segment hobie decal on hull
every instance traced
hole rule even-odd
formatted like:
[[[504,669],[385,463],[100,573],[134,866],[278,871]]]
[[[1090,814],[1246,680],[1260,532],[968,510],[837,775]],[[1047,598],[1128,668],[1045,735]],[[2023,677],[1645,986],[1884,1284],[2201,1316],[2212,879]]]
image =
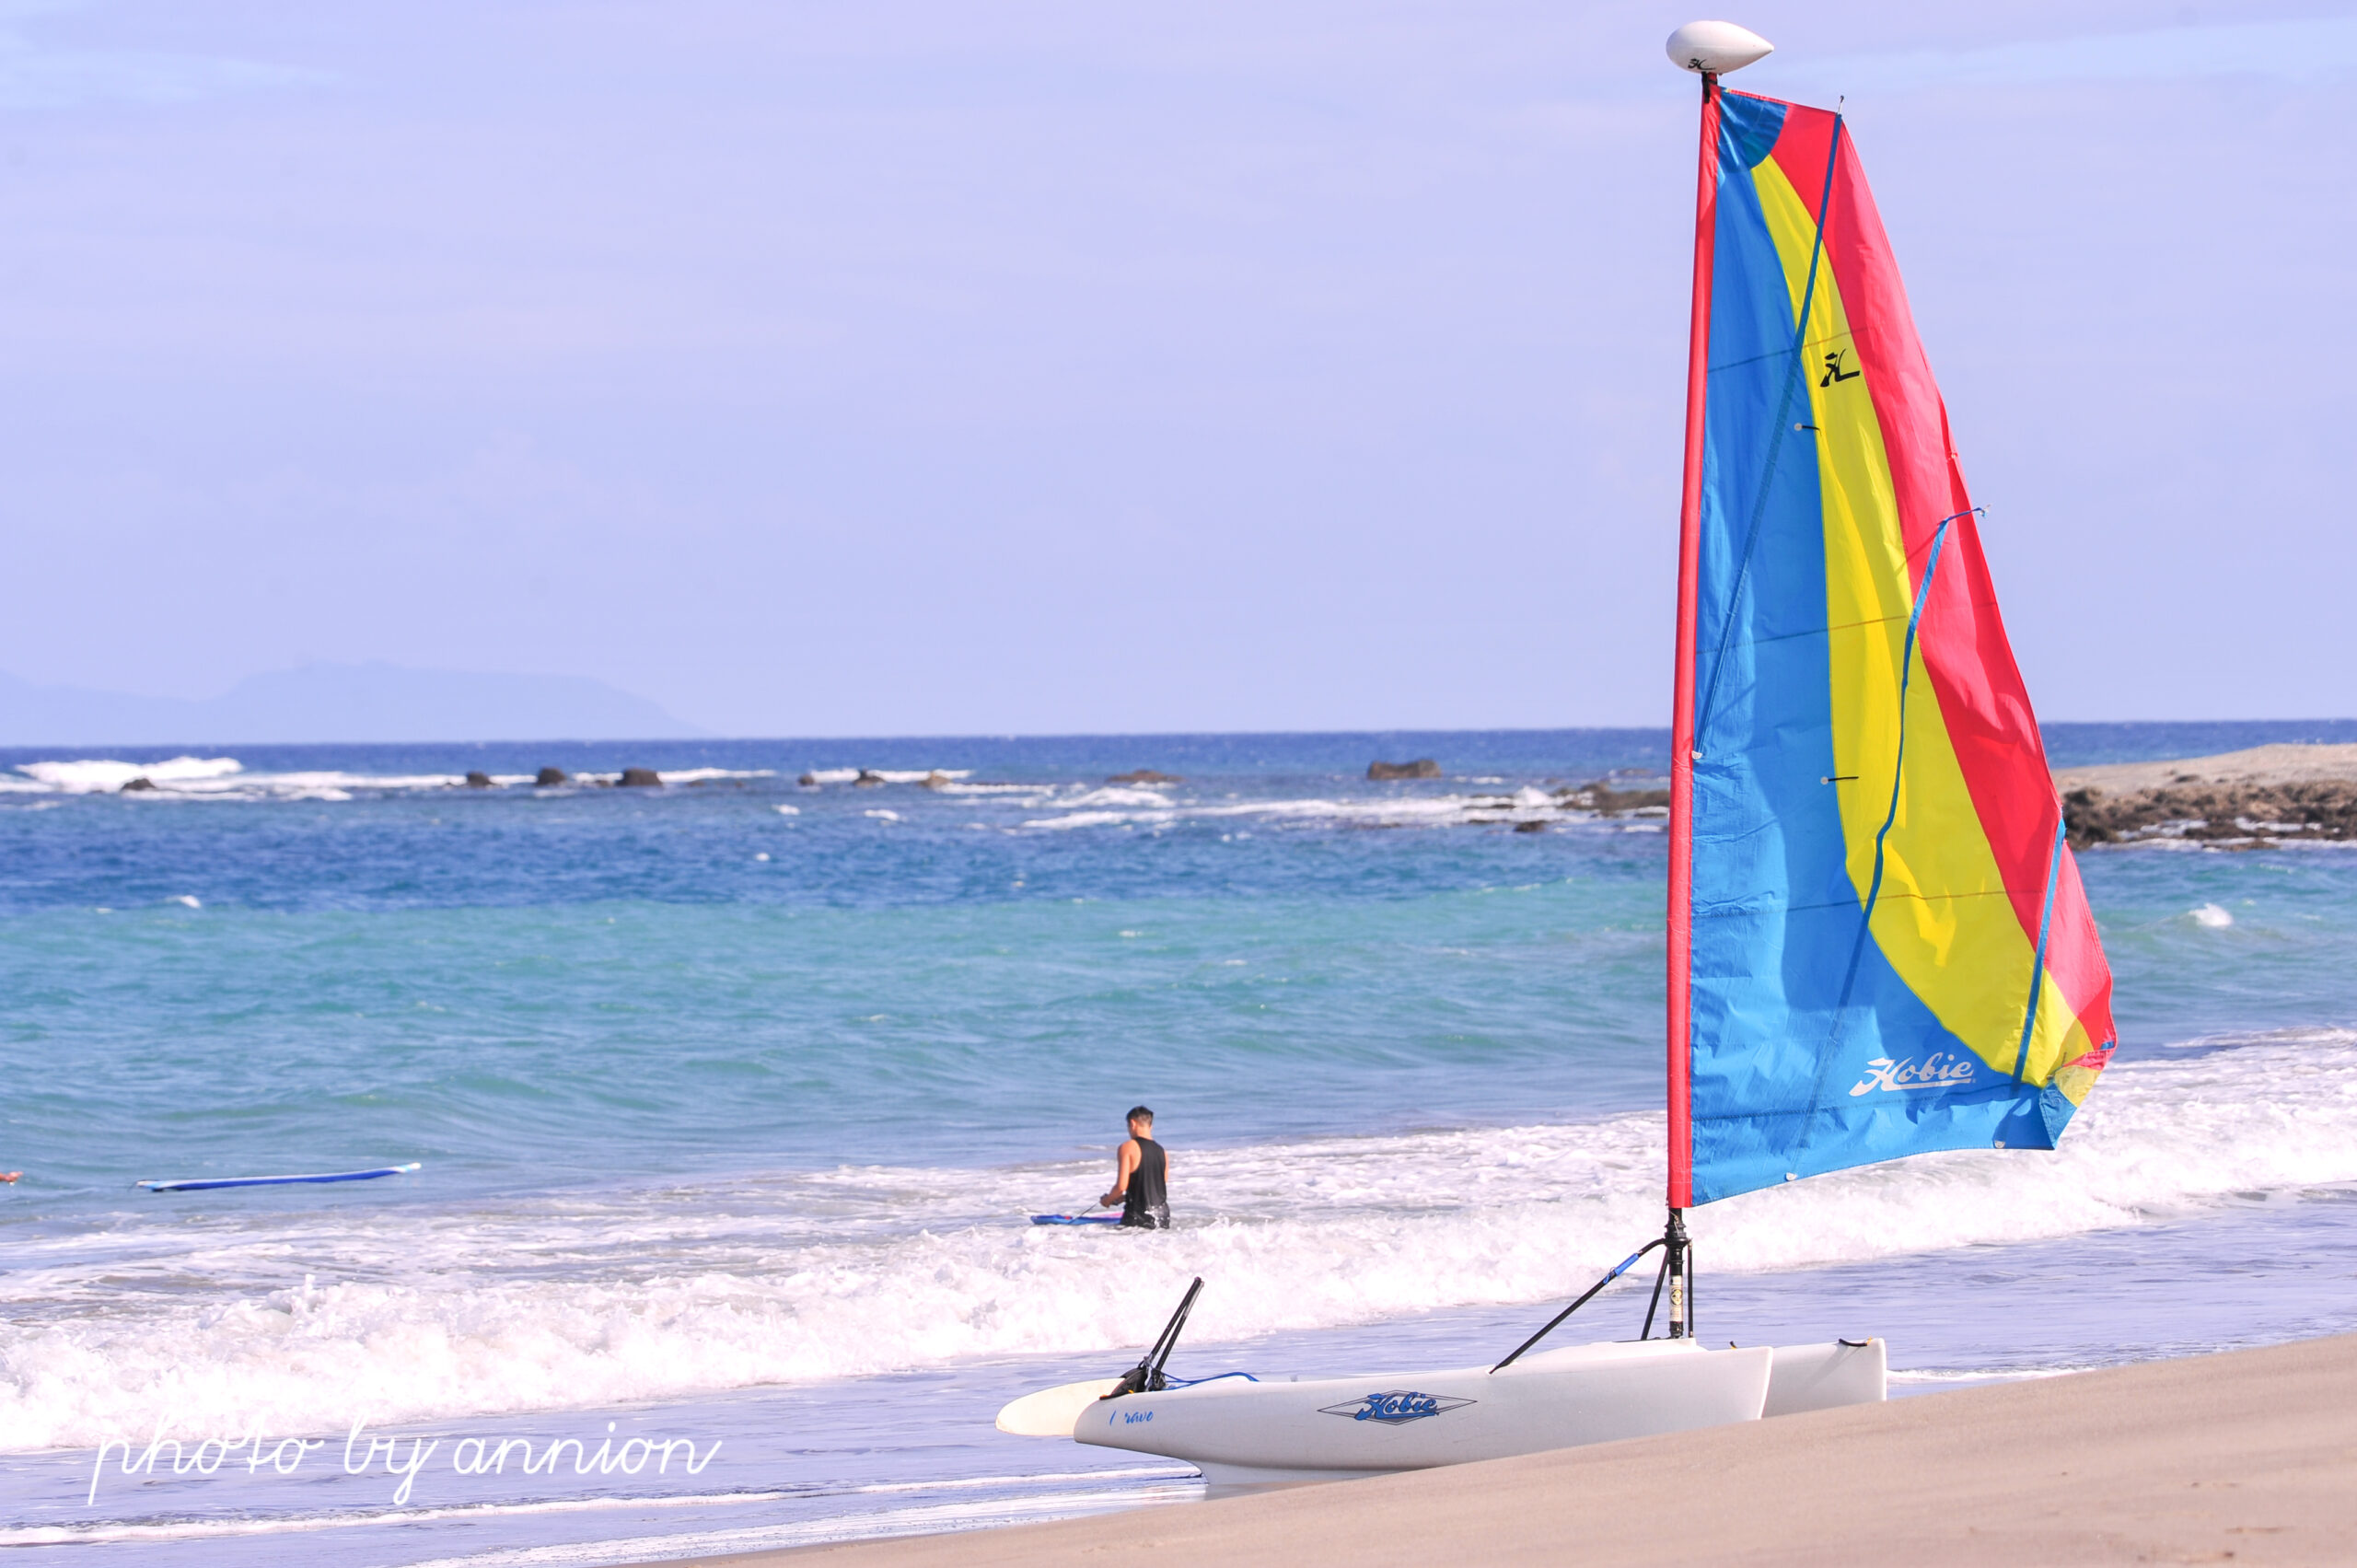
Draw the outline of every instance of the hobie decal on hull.
[[[1438,1415],[1478,1402],[1469,1399],[1436,1396],[1411,1390],[1391,1390],[1365,1395],[1356,1401],[1321,1408],[1321,1413],[1360,1421],[1397,1425]]]

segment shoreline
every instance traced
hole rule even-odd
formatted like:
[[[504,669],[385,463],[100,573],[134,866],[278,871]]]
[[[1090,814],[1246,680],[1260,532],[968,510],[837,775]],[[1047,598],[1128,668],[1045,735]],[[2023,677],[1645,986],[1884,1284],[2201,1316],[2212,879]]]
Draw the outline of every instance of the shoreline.
[[[1896,1401],[1453,1467],[1004,1528],[668,1560],[700,1568],[946,1568],[1103,1563],[1114,1553],[1143,1549],[1224,1564],[1492,1562],[1531,1559],[1638,1565],[1702,1562],[1771,1565],[2184,1562],[2337,1563],[2357,1561],[2357,1333],[1930,1395]]]

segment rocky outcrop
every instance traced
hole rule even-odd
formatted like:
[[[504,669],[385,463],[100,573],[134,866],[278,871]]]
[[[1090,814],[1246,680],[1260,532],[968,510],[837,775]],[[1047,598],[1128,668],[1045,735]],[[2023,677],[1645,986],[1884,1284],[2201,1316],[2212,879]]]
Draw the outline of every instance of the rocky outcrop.
[[[1638,813],[1657,814],[1666,812],[1669,805],[1669,792],[1666,790],[1630,790],[1614,788],[1608,781],[1600,780],[1589,784],[1560,789],[1555,792],[1557,798],[1569,807],[1594,812],[1599,816],[1616,817]]]
[[[2297,842],[2337,842],[2357,839],[2357,782],[2317,781],[2278,784],[2192,783],[2111,795],[2092,784],[2071,790],[2063,795],[2064,820],[2070,842],[2075,847],[2176,840],[2222,849],[2269,848]]]
[[[1423,779],[1435,779],[1443,776],[1441,768],[1435,760],[1426,758],[1405,762],[1373,761],[1369,764],[1365,777],[1370,781],[1385,781]]]
[[[818,789],[821,784],[815,772],[806,772],[797,778],[796,783],[799,787],[809,789]]]
[[[138,776],[122,784],[119,793],[133,793],[157,791],[159,787],[150,779],[145,776]]]
[[[470,771],[466,773],[464,783],[466,787],[478,789],[493,787],[493,781],[487,773],[480,771]]]
[[[889,782],[873,770],[862,769],[853,782],[854,788],[875,788],[884,786]]]
[[[569,777],[563,770],[551,765],[539,770],[534,782],[534,788],[561,786],[569,783]]]
[[[622,772],[618,782],[621,787],[662,787],[663,781],[656,771],[641,767],[626,767]]]
[[[1469,825],[1509,825],[1517,832],[1543,832],[1548,823],[1593,818],[1662,817],[1668,811],[1667,790],[1615,788],[1610,778],[1582,785],[1559,787],[1548,793],[1527,785],[1510,795],[1474,795],[1464,800],[1465,815],[1459,819]]]
[[[2216,849],[2270,848],[2294,843],[2357,840],[2357,745],[2281,743],[2213,756],[2152,762],[2089,766],[2056,772],[2069,841],[2076,847],[2174,842]]]
[[[924,779],[918,781],[919,786],[930,790],[938,790],[947,787],[955,782],[946,772],[937,769],[930,772]]]
[[[1185,782],[1182,776],[1164,773],[1154,770],[1140,768],[1126,773],[1109,776],[1105,782],[1112,785],[1175,784]]]

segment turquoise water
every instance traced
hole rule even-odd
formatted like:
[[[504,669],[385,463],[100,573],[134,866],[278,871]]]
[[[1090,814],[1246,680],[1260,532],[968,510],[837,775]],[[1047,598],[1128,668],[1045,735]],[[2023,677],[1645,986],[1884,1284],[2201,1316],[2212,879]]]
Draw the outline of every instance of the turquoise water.
[[[1551,788],[1659,767],[1658,731],[256,749],[0,756],[0,1016],[17,1070],[0,1124],[6,1316],[0,1354],[1,1491],[15,1544],[73,1543],[131,1558],[377,1562],[532,1551],[738,1529],[734,1545],[1061,1511],[1186,1493],[1169,1472],[1112,1470],[988,1433],[996,1401],[1062,1367],[1092,1373],[1151,1330],[1190,1273],[1210,1279],[1194,1342],[1306,1365],[1388,1347],[1470,1357],[1627,1250],[1658,1221],[1661,823],[1588,820],[1555,808]],[[2119,1063],[2060,1156],[1923,1160],[1715,1206],[1697,1221],[1724,1311],[1783,1324],[1827,1287],[1874,1303],[1900,1368],[1928,1383],[2351,1324],[2344,1278],[2275,1265],[2245,1319],[2182,1306],[2255,1247],[2345,1249],[2357,1157],[2357,851],[2101,854],[2082,861],[2119,981]],[[186,1481],[81,1492],[96,1444],[157,1429],[336,1436],[358,1420],[412,1434],[686,1424],[725,1440],[720,1500],[620,1518],[496,1510],[653,1496],[643,1481],[477,1485],[458,1538],[357,1490]],[[1124,1107],[1157,1109],[1183,1230],[1153,1251],[1023,1222],[1099,1191]],[[1930,1305],[1989,1272],[2069,1277],[2073,1310],[2104,1315],[2104,1344],[2007,1332]],[[2203,753],[2280,738],[2357,739],[2336,725],[2056,726],[2057,764]],[[344,1168],[411,1160],[420,1173],[371,1184],[155,1197],[134,1179]],[[544,764],[586,776],[655,766],[662,790],[528,784]],[[1442,779],[1370,784],[1368,760],[1438,757]],[[2099,1242],[2116,1266],[2082,1276],[2065,1260]],[[1141,766],[1183,782],[1108,784]]]

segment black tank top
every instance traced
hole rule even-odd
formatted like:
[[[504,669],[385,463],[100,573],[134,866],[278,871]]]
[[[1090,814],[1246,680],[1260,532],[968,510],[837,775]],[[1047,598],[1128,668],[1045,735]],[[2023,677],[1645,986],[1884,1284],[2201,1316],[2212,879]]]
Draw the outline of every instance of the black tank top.
[[[1138,1137],[1140,1164],[1131,1177],[1126,1190],[1123,1215],[1124,1225],[1145,1225],[1167,1214],[1166,1156],[1162,1147],[1150,1138]]]

